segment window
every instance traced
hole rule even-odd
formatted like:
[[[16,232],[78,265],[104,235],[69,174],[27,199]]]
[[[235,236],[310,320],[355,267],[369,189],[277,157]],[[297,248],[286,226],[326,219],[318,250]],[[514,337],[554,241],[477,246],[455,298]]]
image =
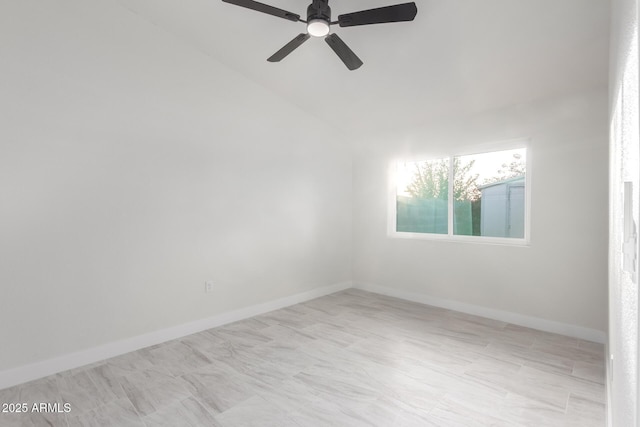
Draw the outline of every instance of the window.
[[[393,233],[400,235],[414,235],[469,236],[461,239],[503,240],[521,244],[527,236],[527,155],[525,147],[479,154],[455,156],[421,161],[398,161],[395,168],[394,220]]]

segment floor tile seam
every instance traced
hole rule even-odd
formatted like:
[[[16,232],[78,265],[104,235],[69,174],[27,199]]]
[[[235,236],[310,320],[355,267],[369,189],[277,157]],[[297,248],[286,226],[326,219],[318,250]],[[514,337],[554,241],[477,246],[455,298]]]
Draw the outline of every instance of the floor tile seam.
[[[602,382],[588,378],[583,377],[576,375],[572,372],[573,373],[568,374],[572,379],[582,381],[586,381],[590,383],[593,383],[593,385],[605,387],[605,384],[604,377]]]
[[[509,392],[509,395],[516,397],[523,398],[535,402],[540,405],[544,406],[547,409],[561,412],[565,415],[567,414],[568,406],[568,402],[570,394],[571,393],[567,393],[567,398],[566,396],[564,408],[560,406],[555,405],[548,402],[541,401],[531,397],[522,395],[516,392]],[[508,396],[504,399],[508,398]]]
[[[160,410],[169,408],[175,406],[181,405],[186,409],[183,403],[190,398],[194,400],[210,415],[214,418],[215,417],[199,399],[190,392],[189,391],[189,396],[176,402],[166,405],[162,408],[158,409],[152,413],[142,416],[138,415],[140,419],[145,425],[149,427],[153,427],[153,425],[148,425],[145,419],[146,419],[160,411]],[[200,427],[198,426],[194,426],[189,420],[189,425],[192,427]]]
[[[57,379],[55,375],[52,375],[50,380],[47,380],[51,382],[54,388],[55,392],[60,400],[60,402],[64,402],[61,389],[59,386]]]
[[[424,407],[414,404],[408,403],[399,399],[395,399],[401,402],[406,406],[402,408],[400,407],[397,408],[404,413],[408,413],[414,415],[420,416],[424,415],[425,416],[429,416],[432,410],[434,410],[442,400],[444,393],[438,397],[436,401],[432,404],[430,408],[426,411]],[[379,397],[387,397],[382,395]],[[412,408],[408,411],[407,408]],[[397,415],[398,418],[401,415]]]
[[[504,410],[507,406],[501,403],[500,409],[501,419],[511,423],[509,426],[518,427],[530,427],[533,425],[529,423],[524,424],[516,420],[512,417],[502,415]],[[567,415],[567,411],[563,410],[558,407],[552,406],[547,404],[546,407],[547,410],[556,411],[561,414],[563,420]],[[534,401],[539,404],[544,404],[543,402]],[[504,414],[507,415],[509,414]]]
[[[218,417],[224,414],[229,411],[233,410],[236,407],[244,403],[257,396],[262,397],[254,390],[255,393],[238,402],[237,402],[232,406],[216,414],[213,414],[214,419],[218,420]],[[210,410],[209,413],[211,413]]]
[[[565,382],[561,377],[559,380],[552,383],[548,381],[543,381],[543,386],[550,386],[554,388],[562,390],[564,392],[570,392],[570,385]],[[560,374],[556,372],[551,372],[529,367],[527,365],[526,369],[533,369],[544,375],[553,375],[563,377],[568,377],[568,376]],[[523,380],[527,380],[527,383],[532,383],[532,385],[539,385],[540,383],[538,377],[532,379],[530,375],[529,378],[523,378]]]
[[[595,400],[589,396],[586,396],[578,391],[570,391],[570,397],[573,396],[579,399],[586,400],[592,403],[594,403],[600,405],[605,405],[607,404],[606,400],[606,396],[605,396],[603,401],[599,401]]]
[[[585,349],[573,348],[567,346],[555,344],[551,344],[541,345],[534,343],[531,348],[532,351],[537,351],[551,355],[554,355],[558,357],[571,357],[578,354],[583,355],[591,359],[596,359],[597,355],[590,351]]]
[[[76,413],[77,416],[83,416],[91,412],[91,411],[98,410],[112,403],[117,400],[122,399],[120,398],[115,398],[117,399],[112,399],[106,402],[102,402],[87,409],[83,409],[79,412]],[[125,396],[128,400],[128,396],[125,395]],[[72,403],[70,402],[66,402],[65,400],[65,403]],[[72,410],[73,412],[73,407]]]
[[[535,336],[534,344],[538,346],[543,346],[564,348],[568,350],[575,351],[600,352],[600,349],[594,349],[587,347],[582,347],[571,340],[577,339],[570,336],[557,335],[558,338],[546,339],[540,336],[546,332],[540,331],[538,335]],[[564,341],[560,338],[565,338],[565,341]]]
[[[148,421],[150,421],[150,417],[158,412],[158,410],[156,410],[146,415],[140,415],[134,405],[134,410],[138,416],[138,420],[141,422],[144,427],[156,427],[156,425],[154,424],[149,423]],[[190,426],[188,427],[193,427],[190,422]],[[167,405],[170,406],[172,405]]]
[[[182,388],[189,394],[192,394],[185,380],[180,376],[175,376],[172,374],[170,372],[168,377],[157,380],[141,388],[136,385],[132,386],[136,392],[143,393],[150,391],[155,388],[157,388],[162,384],[159,384],[161,381],[167,379],[171,381],[175,381],[178,386]],[[123,385],[123,390],[126,396],[135,409],[135,405],[131,399],[130,393]],[[149,414],[154,413],[158,410],[156,409]]]
[[[521,345],[517,343],[510,342],[510,340],[507,340],[495,339],[488,344],[497,344],[495,345],[505,344],[512,345],[512,346],[525,351],[529,351],[533,349],[533,342],[530,343],[526,345]]]
[[[597,397],[583,393],[580,393],[580,391],[574,390],[570,390],[569,393],[575,397],[584,400],[586,400],[592,403],[600,405],[604,405],[606,408],[607,402],[607,398],[603,394],[602,399],[598,399]]]
[[[483,348],[479,354],[483,356],[493,357],[503,361],[508,362],[514,363],[514,360],[516,360],[522,364],[522,361],[525,360],[524,357],[512,352],[503,352],[493,351],[492,353],[492,348],[488,347]]]
[[[129,397],[125,390],[122,391],[126,394],[122,397],[111,401],[111,402],[103,404],[98,407],[94,408],[93,410],[101,409],[103,407],[113,403],[118,400],[125,399],[129,404],[131,408],[137,417],[137,419],[141,421],[142,423],[146,425],[147,424],[142,421],[143,416],[140,414],[138,410]],[[85,413],[80,416],[82,416],[87,415],[87,411]]]
[[[143,416],[139,411],[126,390],[124,390],[126,399],[127,399],[131,406],[134,412],[137,416],[140,421],[145,425],[147,424],[143,421],[143,417],[146,416],[150,415],[158,411],[155,408],[155,406],[151,405],[154,407],[154,410],[148,414]]]
[[[101,408],[97,407],[94,407],[94,408],[78,413],[74,413],[72,407],[72,412],[65,414],[65,416],[67,419],[67,424],[70,424],[70,420],[74,419],[75,418],[81,418],[87,416],[90,412]]]
[[[517,389],[509,388],[509,386],[504,386],[500,384],[480,378],[476,378],[472,376],[468,376],[471,381],[479,382],[483,385],[493,390],[497,390],[506,394],[512,393],[511,394],[517,395],[523,398],[533,400],[545,405],[556,406],[551,403],[529,396],[520,393]],[[569,393],[569,391],[563,388],[561,393]],[[565,403],[565,410],[566,408],[566,401]],[[562,406],[557,406],[560,408]],[[463,375],[467,375],[466,373]]]
[[[447,421],[433,412],[439,409],[447,412],[448,404],[443,397],[443,399],[429,411],[428,415],[430,419],[434,419],[447,422]],[[492,418],[497,418],[489,414],[479,412],[481,415],[488,416]],[[459,414],[462,418],[468,419],[469,417],[463,414]],[[448,423],[442,425],[448,426],[448,427],[453,425]],[[471,411],[474,413],[478,413],[478,411],[472,409]]]
[[[541,400],[535,397],[525,395],[513,390],[509,390],[509,393],[518,397],[530,400],[542,405],[553,408],[557,409],[562,412],[566,415],[567,410],[568,406],[568,402],[570,391],[566,390],[561,391],[567,395],[564,399],[564,405],[557,405],[550,402]]]
[[[291,411],[291,407],[287,408],[283,407],[278,401],[278,399],[272,396],[276,396],[282,399],[287,399],[287,397],[280,395],[275,394],[274,392],[268,391],[263,391],[261,390],[257,392],[257,395],[269,403],[281,410],[286,411],[288,410]],[[299,410],[301,405],[298,403],[291,405],[294,411]],[[317,399],[321,399],[324,403],[325,400],[318,396],[313,396]]]
[[[64,389],[59,386],[60,390],[60,395],[62,399],[63,403],[71,403],[65,398],[70,395],[68,394],[75,395],[79,394],[86,395],[86,388],[78,384],[74,384],[70,388],[71,390]],[[93,381],[92,381],[91,377],[87,375],[89,379],[91,385],[97,389],[97,387]],[[59,381],[63,381],[62,379],[55,377],[56,384]]]
[[[114,402],[115,401],[120,399],[122,397],[117,397],[114,392],[114,397],[110,399],[107,401],[102,401],[102,399],[100,399],[100,404],[96,407],[101,407]],[[99,391],[100,389],[90,370],[87,370],[86,373],[90,380],[93,384],[95,388]],[[124,389],[120,383],[116,381],[118,385],[121,389],[127,399],[129,400]]]
[[[505,395],[500,398],[500,401],[497,406],[497,413],[500,413],[500,410],[504,407],[505,403],[505,402],[509,397],[509,396],[514,394],[511,392],[506,392]],[[474,410],[474,412],[479,412],[484,415],[487,415],[500,420],[505,421],[510,421],[508,420],[503,418],[496,415],[495,416],[496,412],[491,412],[491,413],[480,411]]]
[[[583,356],[574,356],[555,353],[553,352],[543,351],[539,349],[531,349],[531,352],[535,354],[537,352],[543,357],[551,358],[560,361],[566,361],[574,363],[585,363],[595,365],[604,364],[604,360],[600,360],[593,358],[587,358]]]
[[[265,396],[260,393],[256,395],[268,403],[270,403],[278,408],[284,413],[287,420],[294,425],[301,427],[307,427],[303,425],[298,423],[297,421],[290,417],[290,413],[291,413],[289,408],[285,408],[280,405],[276,402],[274,402],[269,399]]]
[[[528,360],[523,363],[523,367],[530,369],[535,369],[542,372],[549,374],[554,374],[562,376],[567,376],[571,374],[567,372],[564,372],[561,366],[556,366],[552,364],[549,364],[532,360]],[[546,365],[548,367],[542,367]]]
[[[498,362],[502,362],[505,364],[514,365],[512,366],[517,367],[517,373],[522,369],[524,365],[521,361],[507,360],[507,358],[500,357],[503,355],[488,354],[480,352],[471,351],[470,353],[475,353],[478,357],[473,359],[472,363],[486,361],[489,359],[493,359]]]
[[[559,365],[553,362],[555,361],[544,361],[531,357],[533,358],[524,358],[525,362],[524,364],[528,369],[541,371],[558,375],[559,376],[566,377],[566,379],[571,379],[573,370],[575,366],[575,361],[567,360],[561,360],[556,362],[563,363],[569,363],[569,366],[563,365]],[[540,365],[547,365],[552,367],[556,366],[558,369],[551,372],[546,370],[540,369]],[[560,368],[566,368],[563,370],[571,369],[571,372],[562,373]]]
[[[336,392],[342,394],[342,397],[346,399],[354,398],[359,400],[364,398],[365,400],[374,399],[374,400],[380,397],[379,393],[373,388],[368,385],[364,386],[357,384],[353,384],[349,382],[345,383],[347,387],[346,396],[344,390],[341,390],[342,385],[336,389],[336,387],[324,384],[319,384],[319,388],[315,389],[317,385],[310,384],[302,379],[295,376],[294,378],[307,386],[311,386],[313,391],[319,394],[331,394]],[[362,392],[362,396],[350,396],[355,389],[357,393]],[[339,407],[342,403],[338,403]]]
[[[557,371],[553,371],[553,372],[540,369],[539,367],[526,365],[527,369],[538,371],[547,374],[558,376],[560,380],[575,381],[579,383],[583,383],[587,386],[600,387],[604,387],[604,384],[589,379],[576,376],[571,373],[565,374]]]

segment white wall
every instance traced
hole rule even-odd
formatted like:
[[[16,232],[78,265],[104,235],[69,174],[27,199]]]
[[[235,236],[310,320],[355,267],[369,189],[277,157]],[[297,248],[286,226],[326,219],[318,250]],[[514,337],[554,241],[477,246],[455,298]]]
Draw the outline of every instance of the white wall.
[[[20,0],[0,2],[0,306],[0,371],[351,279],[600,330],[605,330],[606,268],[606,97],[605,91],[511,107],[478,116],[362,140],[355,156],[352,194],[352,155],[347,141],[313,134],[317,121],[209,57],[176,41],[172,36],[110,2]],[[397,239],[386,237],[387,169],[392,158],[467,151],[485,143],[530,136],[533,176],[532,245],[525,248]],[[204,280],[215,282],[215,292],[203,294]],[[573,206],[583,207],[577,218]]]
[[[607,228],[607,93],[602,89],[570,97],[528,103],[448,122],[427,124],[417,129],[399,129],[396,133],[368,139],[357,146],[354,166],[354,282],[376,286],[401,292],[503,311],[598,331],[606,331]],[[462,154],[491,149],[493,143],[522,137],[530,139],[532,198],[530,247],[521,247],[394,238],[387,236],[387,170],[394,159],[417,159],[446,154]]]
[[[610,190],[609,289],[609,335],[608,350],[612,361],[607,368],[609,406],[609,426],[637,426],[638,420],[638,284],[629,268],[623,268],[624,222],[624,183],[629,182],[633,184],[631,218],[637,228],[640,223],[640,171],[638,122],[639,118],[638,78],[638,0],[617,0],[612,3],[612,21],[610,75]],[[637,258],[629,264],[638,271],[638,262]],[[638,240],[630,245],[638,251]]]
[[[0,2],[0,283],[0,371],[171,326],[351,279],[351,152],[345,142],[309,132],[317,123],[310,117],[207,56],[182,44],[113,2],[19,0]],[[204,280],[214,281],[214,293],[204,294]]]

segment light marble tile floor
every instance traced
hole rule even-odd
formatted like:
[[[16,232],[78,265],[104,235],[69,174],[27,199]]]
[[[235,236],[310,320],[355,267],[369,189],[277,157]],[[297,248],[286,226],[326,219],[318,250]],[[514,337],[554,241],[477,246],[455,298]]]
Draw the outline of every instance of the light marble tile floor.
[[[156,426],[269,427],[378,426],[382,427],[475,426],[605,426],[604,349],[600,344],[534,330],[497,321],[356,290],[348,290],[303,303],[4,390],[0,390],[0,403],[54,403],[71,405],[69,413],[0,413],[0,426]]]

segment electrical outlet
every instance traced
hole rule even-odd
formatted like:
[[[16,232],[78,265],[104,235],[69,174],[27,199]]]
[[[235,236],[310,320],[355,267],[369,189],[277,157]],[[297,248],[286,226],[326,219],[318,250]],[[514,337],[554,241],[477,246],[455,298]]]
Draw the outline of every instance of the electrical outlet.
[[[211,282],[205,282],[205,293],[208,293],[213,291],[213,283]]]

